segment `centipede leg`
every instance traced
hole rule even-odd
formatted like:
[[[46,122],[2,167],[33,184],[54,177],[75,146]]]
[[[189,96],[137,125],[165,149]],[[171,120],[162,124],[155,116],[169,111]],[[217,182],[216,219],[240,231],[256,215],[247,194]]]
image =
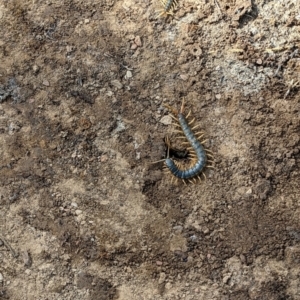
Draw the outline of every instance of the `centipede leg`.
[[[191,112],[191,111],[190,109],[186,117],[187,118],[190,116]],[[198,124],[198,126],[199,126],[199,125]]]
[[[195,118],[194,118],[187,124],[191,125],[195,122]]]
[[[172,124],[175,126],[181,128],[181,126],[179,124],[175,123]]]
[[[213,151],[210,150],[205,148],[205,151],[208,152],[212,154],[214,154]]]
[[[192,130],[194,130],[202,125],[199,124],[197,125],[193,127],[192,126]],[[204,132],[203,131],[203,133],[204,133]]]
[[[198,175],[197,174],[197,178],[200,180],[198,181],[202,181],[201,177]]]
[[[182,179],[183,183],[186,185],[187,185],[186,181],[184,180],[186,179]]]
[[[181,133],[182,135],[183,132],[179,130],[173,130],[173,132],[177,133]]]
[[[205,180],[207,180],[205,173],[202,173],[204,177]]]

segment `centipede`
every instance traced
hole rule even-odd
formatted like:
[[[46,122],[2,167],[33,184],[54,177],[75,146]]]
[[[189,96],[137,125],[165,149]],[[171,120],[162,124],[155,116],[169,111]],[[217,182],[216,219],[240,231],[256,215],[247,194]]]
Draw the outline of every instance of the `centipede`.
[[[174,10],[178,4],[177,0],[161,0],[162,6],[163,4],[163,9],[161,13],[160,13],[158,17],[165,15],[168,16],[168,15],[172,15],[174,14]]]
[[[175,109],[168,105],[164,105],[172,112],[171,116],[176,123],[174,124],[180,129],[174,131],[184,134],[180,137],[185,139],[184,145],[188,145],[187,149],[189,152],[189,161],[188,168],[184,168],[180,162],[180,161],[172,159],[170,156],[170,152],[172,148],[168,137],[165,142],[167,147],[167,157],[163,160],[168,170],[173,176],[172,178],[180,179],[186,184],[187,182],[196,183],[197,179],[201,180],[201,173],[206,180],[206,177],[203,171],[206,168],[213,168],[213,165],[207,165],[212,163],[213,156],[211,151],[203,147],[206,141],[207,140],[203,140],[204,135],[204,131],[193,132],[200,126],[199,124],[194,126],[195,118],[189,121],[188,120],[191,114],[191,110],[187,115],[184,115],[184,99],[183,99],[181,107],[179,111]]]

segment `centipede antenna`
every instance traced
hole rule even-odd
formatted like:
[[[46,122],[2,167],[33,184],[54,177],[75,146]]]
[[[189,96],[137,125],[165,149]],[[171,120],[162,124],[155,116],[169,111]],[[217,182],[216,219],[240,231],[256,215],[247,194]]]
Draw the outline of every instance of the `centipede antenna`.
[[[178,122],[177,118],[171,114],[170,113],[171,118],[172,118],[177,122]]]
[[[161,159],[163,160],[154,161],[156,162],[152,162],[149,164],[153,164],[167,160],[165,159]]]
[[[182,105],[181,106],[180,113],[183,113],[184,109],[184,106],[185,100],[183,97]]]
[[[167,158],[169,158],[170,145],[168,143],[167,148]]]

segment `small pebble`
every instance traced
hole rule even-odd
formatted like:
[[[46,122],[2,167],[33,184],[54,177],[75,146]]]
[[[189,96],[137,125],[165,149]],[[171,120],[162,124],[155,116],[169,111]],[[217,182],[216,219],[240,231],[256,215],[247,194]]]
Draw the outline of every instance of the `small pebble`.
[[[163,125],[168,125],[172,124],[172,120],[171,116],[167,115],[165,116],[163,116],[160,121],[160,123],[165,124]]]
[[[166,274],[163,272],[161,272],[159,278],[158,283],[161,284],[165,281],[166,277]]]
[[[156,263],[159,267],[160,266],[163,264],[161,261],[156,261]]]
[[[129,69],[128,71],[127,69],[126,76],[127,79],[132,78],[132,73]]]
[[[4,282],[3,281],[3,276],[0,272],[0,283]]]
[[[30,267],[32,263],[30,255],[28,252],[29,251],[23,251],[22,253],[23,263],[24,261],[24,266],[29,267]]]
[[[47,80],[43,80],[43,82],[42,82],[44,86],[50,86],[49,81]]]
[[[34,64],[32,68],[34,73],[37,73],[39,70],[39,66],[35,65]]]
[[[133,50],[137,49],[138,46],[134,43],[131,45],[131,50]]]
[[[182,74],[181,73],[180,78],[185,81],[188,80],[189,76],[186,74]]]
[[[111,82],[111,86],[112,85],[119,89],[122,89],[123,85],[119,80],[112,80]]]
[[[140,36],[136,36],[134,40],[135,44],[139,47],[143,46],[142,45],[142,42]]]
[[[78,216],[82,214],[82,210],[75,210],[75,214]]]

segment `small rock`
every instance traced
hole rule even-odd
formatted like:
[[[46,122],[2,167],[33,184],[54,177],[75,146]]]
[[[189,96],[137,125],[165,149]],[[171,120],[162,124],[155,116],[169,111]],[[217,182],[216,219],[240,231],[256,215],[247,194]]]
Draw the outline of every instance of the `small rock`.
[[[42,84],[45,86],[50,86],[50,84],[48,80],[43,80]]]
[[[156,261],[156,263],[159,267],[160,266],[163,264],[161,261]]]
[[[209,232],[209,227],[208,229],[205,225],[202,229],[202,231],[204,234],[208,234]]]
[[[118,80],[112,80],[111,83],[111,85],[115,86],[116,88],[121,89],[123,88],[123,84]]]
[[[85,19],[84,22],[86,24],[87,24],[91,21],[89,19]]]
[[[29,253],[27,252],[29,251],[23,251],[22,254],[24,264],[26,267],[30,267],[32,263],[32,261]]]
[[[172,120],[171,116],[167,115],[165,116],[163,116],[160,121],[160,123],[165,124],[163,125],[168,125],[172,124]]]
[[[220,100],[221,98],[221,94],[217,94],[215,95],[216,99]]]
[[[40,66],[35,65],[34,64],[32,68],[34,73],[38,73],[40,68],[38,67]]]
[[[256,63],[259,65],[263,64],[262,63],[262,59],[257,59]]]
[[[0,272],[0,283],[4,282],[3,281],[3,276]]]
[[[182,74],[181,73],[180,78],[185,81],[188,80],[189,76],[186,74]]]
[[[178,226],[174,226],[173,229],[176,233],[182,233],[183,229],[183,226],[179,225]]]
[[[102,155],[100,159],[100,162],[106,162],[108,160],[108,156],[106,155]]]
[[[172,288],[172,285],[169,281],[168,283],[166,283],[165,287],[168,291],[169,290]]]
[[[163,272],[161,272],[159,278],[158,283],[161,284],[165,281],[166,277],[166,274]]]
[[[231,274],[228,274],[224,276],[223,279],[223,283],[226,284],[227,284],[230,278],[231,278]]]
[[[82,214],[82,210],[78,210],[80,209],[76,210],[75,209],[75,214],[78,216]]]
[[[128,71],[127,69],[126,76],[127,79],[132,78],[132,73],[129,69]]]
[[[142,45],[142,42],[140,36],[136,36],[134,40],[135,44],[139,47],[143,46]]]
[[[133,50],[137,49],[138,46],[134,43],[131,45],[131,50]]]

